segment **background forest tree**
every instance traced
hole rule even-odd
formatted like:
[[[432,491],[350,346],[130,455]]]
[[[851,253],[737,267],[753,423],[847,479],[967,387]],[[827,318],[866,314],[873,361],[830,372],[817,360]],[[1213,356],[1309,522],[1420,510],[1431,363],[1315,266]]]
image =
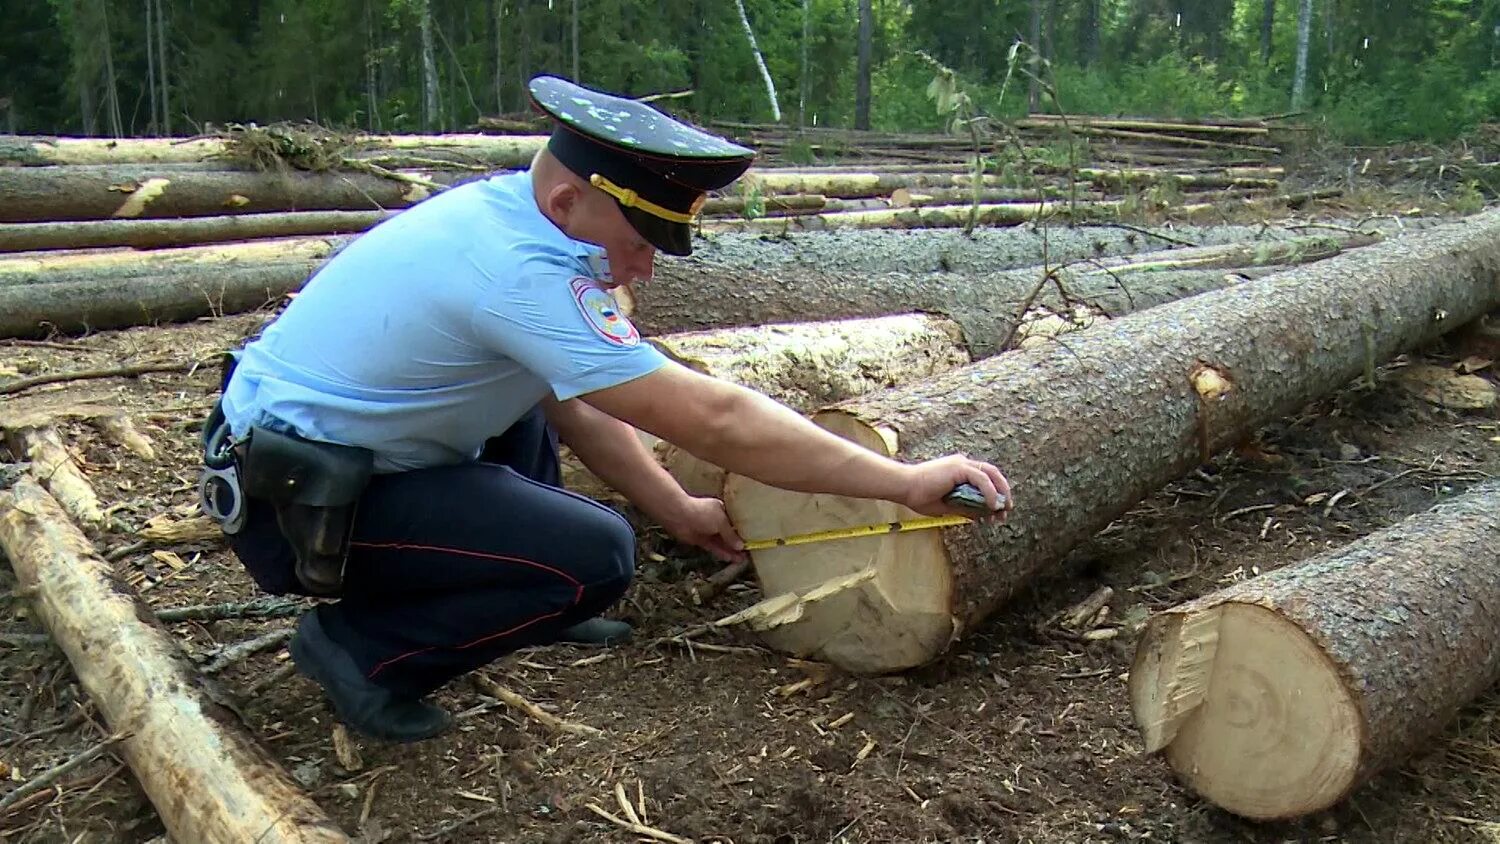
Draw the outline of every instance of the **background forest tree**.
[[[1191,118],[1285,113],[1297,105],[1347,141],[1370,142],[1416,139],[1444,140],[1500,118],[1500,0],[743,0],[744,20],[734,0],[240,0],[13,0],[0,33],[0,131],[30,133],[110,135],[188,134],[231,122],[300,120],[379,131],[455,131],[472,127],[480,116],[525,111],[524,81],[537,72],[553,72],[632,95],[692,91],[666,105],[700,119],[767,122],[773,116],[767,88],[773,88],[783,123],[900,130],[941,128],[943,120],[924,93],[934,71],[919,51],[956,70],[981,113],[1008,116],[1057,107],[1018,78],[1029,67],[1055,84],[1060,106],[1069,112]],[[1019,71],[1006,58],[1017,40],[1028,42]],[[768,85],[746,35],[747,20],[773,85]]]

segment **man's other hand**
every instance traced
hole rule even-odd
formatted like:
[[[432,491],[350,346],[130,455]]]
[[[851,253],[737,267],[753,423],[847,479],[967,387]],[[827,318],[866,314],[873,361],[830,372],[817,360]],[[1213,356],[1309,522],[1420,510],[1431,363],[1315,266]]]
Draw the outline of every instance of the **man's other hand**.
[[[723,502],[715,498],[695,497],[685,497],[674,513],[662,519],[662,525],[673,538],[680,542],[695,545],[709,551],[715,558],[727,562],[745,560],[744,543],[729,520]]]

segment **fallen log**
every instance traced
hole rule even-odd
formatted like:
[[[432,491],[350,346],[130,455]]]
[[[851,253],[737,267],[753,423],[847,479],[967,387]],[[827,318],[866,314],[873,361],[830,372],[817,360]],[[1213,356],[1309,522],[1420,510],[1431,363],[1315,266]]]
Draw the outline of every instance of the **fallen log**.
[[[31,463],[32,470],[51,494],[74,520],[92,527],[103,524],[104,514],[96,493],[55,428],[49,425],[44,426],[7,428],[3,432],[12,452],[19,458]]]
[[[974,179],[970,174],[962,173],[851,172],[804,172],[793,170],[750,170],[726,190],[757,190],[763,194],[814,194],[844,198],[866,198],[884,196],[899,188],[942,187],[973,187]],[[999,176],[983,176],[980,180],[982,187],[1003,188],[1009,186]]]
[[[668,356],[691,369],[755,389],[797,409],[806,410],[948,370],[970,361],[959,326],[942,317],[913,314],[856,320],[749,327],[667,335],[650,340]],[[667,443],[658,441],[654,446],[659,461],[691,494],[716,497],[722,492],[723,470]]]
[[[173,271],[196,270],[208,275],[233,267],[270,263],[321,261],[346,245],[350,239],[342,237],[309,237],[305,238],[281,238],[146,250],[123,249],[30,253],[0,257],[0,286],[50,283],[59,278],[91,274],[99,278],[122,279]]]
[[[0,136],[0,165],[87,165],[216,163],[234,159],[232,142],[224,138],[121,138],[117,139],[29,136]],[[349,138],[345,144],[350,151],[401,151],[416,155],[432,152],[461,153],[472,160],[497,167],[525,167],[547,140],[547,135],[518,135],[509,137],[483,134],[431,135],[360,135]]]
[[[1219,273],[1205,273],[1210,268],[1300,263],[1326,257],[1347,245],[1365,242],[1351,237],[1288,238],[1285,247],[1261,244],[1200,247],[1151,253],[1156,262],[1172,260],[1193,271],[1184,275],[1152,262],[1132,269],[1133,258],[1104,258],[1068,267],[1052,266],[1057,283],[1041,285],[1045,272],[1039,267],[987,272],[876,273],[834,265],[818,267],[776,266],[764,271],[742,265],[727,267],[710,255],[660,265],[651,283],[616,291],[616,297],[644,333],[657,334],[725,327],[857,318],[918,311],[944,315],[961,326],[967,348],[977,358],[996,354],[1011,336],[1029,298],[1035,306],[1066,308],[1081,301],[1106,314],[1124,313],[1228,284]]]
[[[1120,318],[1070,336],[1067,342],[998,356],[919,382],[833,406],[813,416],[817,423],[877,452],[913,461],[959,451],[985,457],[1004,469],[1017,488],[1017,508],[1007,525],[990,523],[763,550],[752,555],[765,596],[780,605],[765,636],[771,647],[863,672],[892,671],[928,662],[1008,600],[1033,577],[1158,488],[1264,425],[1336,389],[1376,364],[1474,318],[1500,303],[1500,210],[1305,267]],[[749,540],[911,518],[911,512],[887,502],[792,494],[732,474],[725,482],[725,501],[740,535]]]
[[[1169,135],[1173,133],[1204,134],[1269,135],[1269,129],[1263,125],[1230,125],[1196,122],[1114,119],[1085,116],[1066,116],[1038,114],[1015,121],[1016,128],[1036,128],[1061,129],[1065,127],[1136,130]]]
[[[0,223],[0,252],[117,247],[144,249],[232,241],[312,235],[352,234],[362,232],[399,212],[391,211],[298,211],[278,213],[258,213],[166,219],[121,219],[61,222]]]
[[[321,264],[313,261],[292,261],[245,266],[223,265],[206,270],[198,268],[171,270],[149,276],[91,275],[87,274],[60,276],[43,283],[0,285],[0,337],[43,337],[55,332],[77,332],[192,319],[202,316],[245,312],[276,302],[288,293],[299,289]]]
[[[703,228],[710,231],[748,231],[776,233],[869,228],[896,229],[957,228],[972,225],[1012,225],[1058,219],[1076,222],[1109,220],[1117,217],[1123,205],[1121,201],[1099,201],[1070,203],[1061,200],[1054,202],[985,203],[978,205],[951,205],[828,213],[822,215],[748,220],[717,220],[704,223]]]
[[[176,165],[82,165],[63,167],[0,167],[0,222],[72,221],[117,218],[155,218],[217,216],[233,212],[278,212],[298,210],[380,210],[410,206],[430,195],[431,191],[421,185],[361,172],[264,172],[228,169],[214,170]],[[452,185],[473,175],[432,173],[426,176]]]
[[[152,618],[150,609],[118,582],[111,571],[48,493],[27,477],[0,493],[0,542],[22,587],[34,593],[31,607],[68,658],[80,682],[112,730],[129,735],[117,747],[174,840],[212,842],[247,841],[308,842],[346,842],[348,838],[251,737],[233,711],[220,702],[220,694],[200,676],[173,636]]]
[[[1141,636],[1129,680],[1132,711],[1149,753],[1163,751],[1170,766],[1189,787],[1227,811],[1260,820],[1295,818],[1334,806],[1379,771],[1399,763],[1448,724],[1460,709],[1500,678],[1500,483],[1492,481],[1446,503],[1341,548],[1232,586],[1152,617]]]

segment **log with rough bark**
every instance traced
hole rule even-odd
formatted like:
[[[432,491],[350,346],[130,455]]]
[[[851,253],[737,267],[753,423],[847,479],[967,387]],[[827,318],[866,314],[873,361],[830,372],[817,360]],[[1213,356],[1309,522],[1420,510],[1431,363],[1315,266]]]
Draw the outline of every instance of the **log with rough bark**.
[[[118,247],[143,249],[266,238],[360,233],[399,212],[397,211],[313,211],[245,214],[163,219],[120,219],[62,222],[0,223],[0,252]]]
[[[873,228],[892,229],[960,228],[971,224],[984,226],[1013,225],[1050,220],[1067,220],[1075,222],[1110,220],[1118,217],[1124,203],[1107,200],[1071,203],[1060,200],[1053,202],[983,203],[976,207],[969,205],[952,205],[827,213],[819,215],[749,220],[715,220],[704,223],[703,228],[710,231],[750,231],[772,233]]]
[[[215,170],[171,164],[165,165],[85,165],[62,167],[0,167],[0,222],[72,221],[117,218],[155,218],[216,216],[228,213],[279,212],[299,210],[379,210],[411,206],[432,194],[424,186],[364,172],[263,172],[231,169]],[[470,176],[434,173],[425,176],[454,184]]]
[[[650,340],[667,355],[689,368],[757,390],[801,411],[939,373],[970,362],[958,325],[942,317],[912,314],[867,319],[737,328],[667,335]],[[722,490],[723,470],[665,442],[657,442],[657,458],[690,493],[717,497]]]
[[[1341,548],[1235,585],[1155,616],[1141,635],[1129,681],[1132,710],[1148,752],[1164,751],[1167,762],[1188,786],[1227,811],[1262,820],[1291,818],[1331,808],[1377,772],[1397,764],[1450,722],[1457,711],[1500,678],[1500,483],[1488,482],[1462,496]]]
[[[174,841],[344,842],[348,839],[254,739],[215,689],[200,676],[171,633],[154,620],[150,610],[119,581],[49,494],[27,477],[0,493],[0,543],[22,587],[33,593],[34,612],[68,658],[80,682],[112,730],[129,735],[116,751],[126,760]]]
[[[24,136],[0,137],[0,165],[103,165],[126,164],[188,164],[221,162],[231,155],[231,144],[223,138],[122,138],[118,139]],[[400,151],[416,156],[435,153],[458,153],[473,161],[496,167],[524,167],[547,141],[547,135],[502,136],[479,134],[432,136],[410,135],[375,135],[353,136],[347,143],[351,151]]]
[[[240,266],[227,264],[202,268],[189,268],[139,276],[102,273],[61,275],[41,283],[0,285],[0,337],[43,337],[55,332],[77,332],[192,319],[202,316],[246,312],[278,301],[288,293],[299,289],[321,264],[315,261],[292,261]]]
[[[1141,259],[1128,257],[1103,258],[1053,270],[1058,283],[1041,285],[1044,275],[1040,266],[988,273],[880,273],[849,271],[837,266],[807,268],[779,264],[763,270],[746,267],[730,269],[703,258],[662,264],[651,283],[615,292],[634,322],[648,335],[712,328],[877,316],[918,311],[945,315],[962,326],[965,344],[976,358],[999,352],[1014,331],[1025,304],[1063,309],[1081,302],[1104,314],[1125,313],[1232,283],[1208,269],[1296,263],[1320,259],[1349,246],[1368,242],[1363,236],[1309,236],[1289,239],[1277,246],[1270,242],[1163,250]]]
[[[757,551],[753,558],[766,597],[779,604],[765,634],[772,647],[866,672],[890,671],[925,663],[998,608],[1030,580],[1146,496],[1262,426],[1336,389],[1372,366],[1500,305],[1500,210],[1284,273],[1136,313],[1070,336],[1066,343],[998,356],[919,382],[831,407],[813,416],[817,423],[879,453],[913,461],[961,451],[995,462],[1017,486],[1017,506],[1007,525],[990,523]],[[909,518],[911,512],[886,502],[789,493],[732,474],[725,483],[725,500],[740,534],[748,540]]]

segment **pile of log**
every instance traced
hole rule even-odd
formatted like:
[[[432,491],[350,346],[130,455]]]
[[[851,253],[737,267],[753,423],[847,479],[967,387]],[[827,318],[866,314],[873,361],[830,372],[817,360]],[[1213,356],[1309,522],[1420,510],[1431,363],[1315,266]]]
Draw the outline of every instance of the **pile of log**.
[[[253,238],[359,233],[439,191],[485,175],[524,168],[546,141],[545,134],[416,136],[340,135],[309,129],[249,129],[205,137],[100,139],[0,136],[0,252],[121,247],[152,248]],[[1066,168],[1028,158],[1019,165],[975,178],[972,143],[950,136],[806,130],[816,137],[837,137],[840,149],[921,152],[917,155],[815,167],[788,167],[771,135],[750,134],[766,154],[745,177],[712,197],[705,208],[705,231],[1013,225],[1049,216],[1079,222],[1116,217],[1146,205],[1179,201],[1188,214],[1212,209],[1222,202],[1305,202],[1311,195],[1280,195],[1284,171],[1269,154],[1222,156],[1220,147],[1128,155],[1091,153],[1134,141],[1108,136]],[[1174,124],[1160,136],[1223,145],[1232,142],[1191,137],[1230,138],[1269,130],[1255,125]],[[1074,134],[1136,132],[1131,121],[1070,122]],[[1047,132],[1047,118],[1037,117],[1030,134]]]

